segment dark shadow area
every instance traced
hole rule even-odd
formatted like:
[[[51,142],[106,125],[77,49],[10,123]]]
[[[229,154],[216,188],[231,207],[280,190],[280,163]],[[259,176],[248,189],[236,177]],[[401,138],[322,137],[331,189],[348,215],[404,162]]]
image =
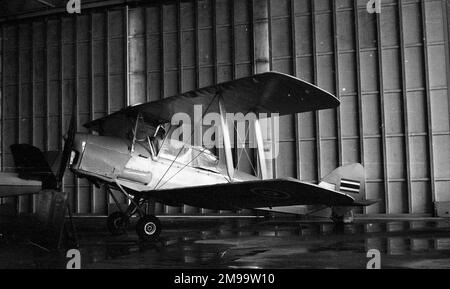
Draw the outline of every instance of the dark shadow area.
[[[351,224],[338,225],[327,221],[309,221],[292,219],[198,218],[162,218],[163,232],[158,242],[148,243],[139,241],[134,231],[135,218],[131,223],[126,235],[112,236],[106,231],[105,218],[75,218],[74,222],[79,235],[82,268],[328,268],[365,268],[368,261],[367,250],[374,249],[380,250],[382,268],[450,268],[450,220],[442,219],[425,219],[394,221],[372,221],[364,219]],[[65,253],[66,248],[50,252],[29,241],[32,230],[28,226],[28,218],[16,218],[2,219],[0,223],[0,268],[65,268],[67,260]]]

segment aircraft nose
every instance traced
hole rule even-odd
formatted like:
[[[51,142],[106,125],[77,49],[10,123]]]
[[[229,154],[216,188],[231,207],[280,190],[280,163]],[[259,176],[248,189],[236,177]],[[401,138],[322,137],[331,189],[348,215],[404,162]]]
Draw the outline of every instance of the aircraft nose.
[[[80,156],[83,152],[85,148],[88,138],[88,134],[78,133],[77,132],[74,136],[73,144],[71,149],[71,153],[69,165],[72,167],[76,166],[80,158]]]
[[[81,153],[84,149],[85,148],[88,137],[88,135],[86,134],[80,133],[76,133],[74,137],[73,149],[74,149]]]

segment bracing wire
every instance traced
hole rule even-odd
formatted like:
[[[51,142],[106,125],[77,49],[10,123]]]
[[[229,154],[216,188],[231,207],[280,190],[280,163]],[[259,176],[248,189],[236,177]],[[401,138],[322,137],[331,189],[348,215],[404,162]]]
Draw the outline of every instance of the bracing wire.
[[[239,134],[236,129],[236,126],[235,128],[236,134],[238,138],[238,142],[239,141],[243,143],[244,143],[244,149],[243,147],[238,159],[237,167],[239,165],[240,159],[242,155],[242,151],[244,151],[255,175],[259,175],[258,174],[254,166],[253,165],[252,160],[251,160],[249,155],[246,150],[245,146],[245,142],[242,142],[242,140],[239,135]],[[249,131],[248,129],[246,130],[245,139],[247,139]]]
[[[176,156],[172,161],[171,163],[162,176],[158,181],[156,185],[154,186],[153,190],[156,190],[158,186],[164,178],[175,162],[178,158],[184,148],[185,148],[186,144],[183,144],[183,145],[179,150]],[[216,98],[218,94],[217,92],[208,105],[207,108],[203,114],[201,120],[200,118],[200,123],[203,121],[204,117],[209,110],[213,102]],[[190,141],[194,133],[194,130],[192,130],[191,134],[189,137],[188,141]],[[184,169],[186,166],[183,167],[183,168]],[[168,179],[170,180],[172,177]],[[164,184],[168,182],[166,180],[166,182]]]

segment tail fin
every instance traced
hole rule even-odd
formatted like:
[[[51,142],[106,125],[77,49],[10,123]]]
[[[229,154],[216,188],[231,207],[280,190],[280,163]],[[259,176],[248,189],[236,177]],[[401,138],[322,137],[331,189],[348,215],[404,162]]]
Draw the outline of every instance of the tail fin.
[[[334,221],[346,223],[353,222],[353,208],[355,207],[368,206],[379,201],[380,200],[365,200],[365,176],[364,167],[358,163],[342,166],[336,169],[324,178],[318,185],[327,188],[331,188],[335,190],[349,195],[354,198],[354,203],[350,206],[342,206],[332,207],[332,213],[331,217]]]
[[[358,163],[342,166],[336,169],[328,175],[323,178],[319,185],[323,187],[330,188],[350,195],[356,199],[356,200],[363,199],[365,191],[365,178],[364,167]]]
[[[20,178],[25,179],[42,181],[42,185],[43,189],[52,189],[56,187],[56,179],[55,175],[52,171],[52,169],[44,155],[39,149],[31,145],[27,144],[15,144],[11,146],[11,152],[12,152],[16,168]]]
[[[378,202],[378,200],[365,200],[365,174],[364,167],[358,163],[342,166],[336,169],[324,178],[318,185],[326,188],[330,188],[349,195],[355,199],[355,206],[367,206]]]

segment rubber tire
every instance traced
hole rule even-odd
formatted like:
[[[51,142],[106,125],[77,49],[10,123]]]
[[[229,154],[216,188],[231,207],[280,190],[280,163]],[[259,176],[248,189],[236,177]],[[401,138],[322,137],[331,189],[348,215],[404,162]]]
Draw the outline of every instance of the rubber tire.
[[[160,220],[156,217],[152,215],[145,215],[139,219],[136,226],[136,232],[139,237],[142,241],[155,241],[158,239],[161,232],[161,224]]]
[[[107,227],[109,232],[113,235],[121,235],[125,233],[127,228],[129,224],[129,221],[125,214],[121,212],[115,212],[108,216],[107,221]],[[117,222],[126,222],[120,226],[119,227]]]

